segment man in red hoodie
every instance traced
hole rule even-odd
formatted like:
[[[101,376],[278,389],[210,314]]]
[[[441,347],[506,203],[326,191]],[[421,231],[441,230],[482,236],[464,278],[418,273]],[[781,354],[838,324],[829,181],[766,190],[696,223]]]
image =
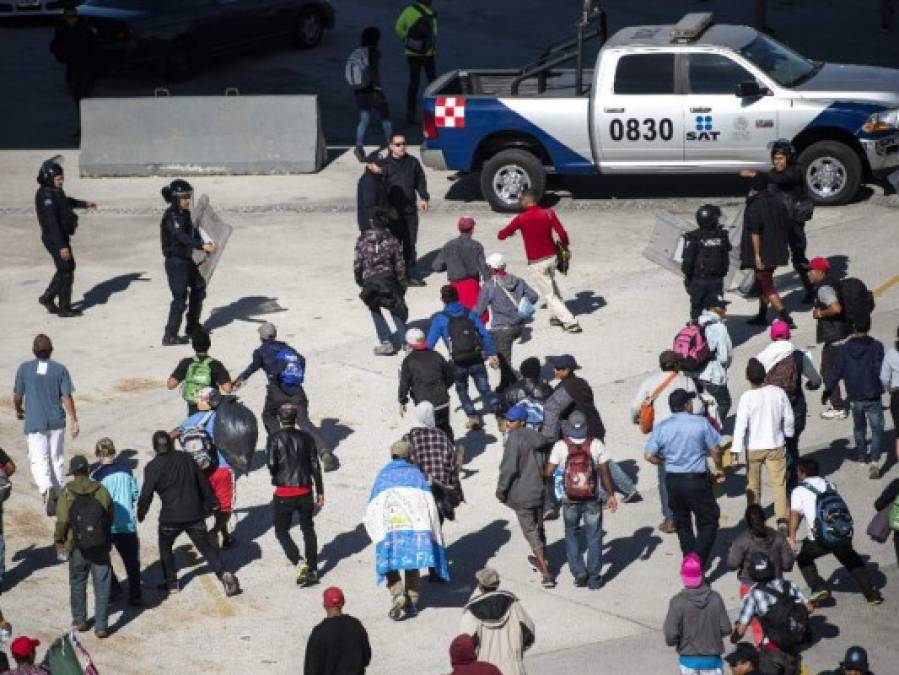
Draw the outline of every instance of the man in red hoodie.
[[[461,634],[452,641],[449,649],[451,664],[453,668],[451,675],[502,675],[501,671],[493,664],[477,660],[475,637],[467,634]]]
[[[521,196],[521,204],[523,211],[498,233],[498,239],[503,240],[520,230],[524,241],[525,251],[535,288],[545,301],[551,313],[550,324],[560,326],[568,333],[581,333],[582,329],[561,298],[554,277],[556,262],[556,251],[553,230],[557,234],[559,242],[566,248],[570,245],[567,233],[553,210],[540,208],[537,204],[537,194],[527,189]]]

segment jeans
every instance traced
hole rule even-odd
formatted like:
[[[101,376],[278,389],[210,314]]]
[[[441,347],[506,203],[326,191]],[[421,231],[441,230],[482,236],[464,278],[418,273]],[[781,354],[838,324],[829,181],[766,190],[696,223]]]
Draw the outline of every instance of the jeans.
[[[312,493],[296,497],[281,497],[275,496],[272,503],[275,534],[278,541],[291,563],[296,566],[303,558],[290,535],[290,530],[294,512],[299,512],[300,526],[303,534],[306,559],[309,565],[313,570],[317,570],[317,541],[313,519],[315,504]]]
[[[471,365],[464,365],[454,364],[454,378],[455,388],[462,407],[466,415],[471,417],[476,415],[475,407],[468,393],[468,382],[469,378],[473,379],[475,386],[481,397],[485,413],[490,414],[496,411],[497,397],[490,387],[487,370],[483,362],[478,362]]]
[[[308,400],[302,388],[298,393],[291,395],[286,394],[276,385],[269,383],[263,409],[262,420],[267,433],[270,436],[281,428],[277,416],[278,410],[284,403],[291,403],[297,407],[297,426],[311,435],[315,443],[316,450],[319,456],[329,453],[333,450],[327,441],[322,435],[318,427],[313,424],[308,414]]]
[[[884,416],[880,398],[871,400],[850,401],[850,408],[852,413],[855,444],[859,457],[877,464],[880,460],[884,427]],[[866,433],[866,424],[871,428],[870,454],[867,452]]]
[[[200,328],[199,319],[202,310],[202,306],[206,293],[206,283],[197,266],[193,261],[174,256],[165,258],[165,268],[172,297],[168,318],[165,329],[165,336],[177,336],[185,308],[187,308],[185,332],[188,336]]]
[[[356,131],[355,139],[357,148],[364,146],[365,135],[371,120],[371,110],[363,109],[359,111],[360,116]],[[392,125],[390,119],[382,116],[381,123],[386,141],[388,142],[392,134]]]
[[[565,326],[576,323],[575,317],[568,309],[562,299],[554,276],[555,272],[556,258],[553,256],[539,261],[529,262],[528,266],[535,289],[541,298],[546,302],[551,315],[556,318]]]
[[[581,503],[564,503],[562,507],[566,553],[570,571],[575,578],[587,575],[590,588],[598,587],[601,582],[602,552],[602,505],[594,501]],[[583,556],[584,547],[587,553],[585,568]]]
[[[823,346],[821,356],[821,376],[824,381],[828,381],[828,376],[834,364],[836,357],[842,345],[826,343]],[[842,390],[839,380],[830,394],[830,404],[836,409],[845,409],[846,404],[842,396]]]
[[[686,289],[690,299],[690,317],[691,321],[696,322],[704,308],[707,300],[723,294],[723,278],[695,278],[686,285]]]
[[[673,521],[674,515],[670,505],[669,496],[669,492],[664,464],[657,465],[657,470],[659,489],[659,495],[662,515],[664,520]]]
[[[682,553],[686,555],[691,552],[696,552],[700,557],[704,570],[708,569],[708,564],[718,531],[720,510],[713,494],[711,482],[706,474],[689,474],[667,473],[669,500]],[[693,518],[696,522],[696,532],[694,535]]]
[[[611,476],[614,487],[621,492],[625,496],[637,490],[636,486],[634,483],[615,460],[610,459],[607,463]]]
[[[763,464],[765,467],[769,486],[772,492],[775,513],[778,523],[788,521],[789,511],[786,488],[786,457],[784,448],[747,450],[747,485],[746,494],[748,504],[759,504],[761,499],[761,471]]]
[[[197,550],[213,570],[217,577],[221,578],[224,569],[218,549],[213,545],[204,521],[200,520],[186,523],[159,523],[158,530],[158,545],[161,564],[165,581],[168,585],[174,585],[177,581],[177,572],[172,548],[175,540],[182,533],[186,533]]]
[[[846,568],[856,581],[867,598],[874,594],[874,590],[865,572],[864,562],[850,543],[842,546],[830,547],[811,539],[807,539],[802,542],[800,550],[796,558],[796,563],[806,583],[813,593],[822,590],[826,590],[826,584],[818,572],[815,562],[818,558],[831,554],[835,556],[842,566]]]
[[[436,75],[436,68],[434,55],[412,55],[406,54],[409,72],[409,83],[407,91],[406,112],[408,121],[413,120],[416,113],[421,71],[424,70],[429,83],[435,79]]]
[[[514,342],[521,336],[522,330],[521,325],[516,325],[492,329],[490,333],[496,347],[499,362],[500,376],[500,381],[497,387],[497,392],[502,392],[517,380],[512,364],[512,353]]]
[[[375,328],[377,337],[380,342],[393,342],[395,347],[402,344],[406,330],[406,326],[402,318],[392,311],[390,313],[395,326],[395,334],[391,333],[386,319],[383,314],[381,309],[370,311]]]
[[[140,547],[137,533],[112,533],[112,544],[120,556],[125,567],[128,581],[129,599],[138,600],[142,597],[141,588],[141,580],[139,556],[140,552]],[[114,572],[112,576],[113,586],[117,583]]]
[[[722,432],[723,432],[728,415],[732,405],[732,399],[727,384],[718,385],[707,382],[701,382],[702,389],[710,395],[715,401],[718,407],[718,412],[721,423]]]
[[[66,309],[70,307],[76,265],[73,250],[69,245],[70,254],[68,260],[62,259],[56,245],[44,242],[45,247],[52,257],[56,271],[42,297],[51,301],[57,298],[59,306]]]
[[[88,576],[92,578],[94,590],[95,630],[106,630],[108,626],[108,606],[111,578],[111,568],[108,552],[98,556],[93,560],[88,560],[78,548],[74,547],[69,555],[69,576],[71,611],[74,624],[82,624],[87,622],[87,600],[86,596]]]
[[[787,474],[787,494],[790,495],[792,491],[798,484],[797,466],[800,454],[799,449],[799,445],[800,437],[806,426],[807,408],[807,404],[804,396],[800,394],[792,405],[794,417],[794,435],[785,439],[786,460]]]

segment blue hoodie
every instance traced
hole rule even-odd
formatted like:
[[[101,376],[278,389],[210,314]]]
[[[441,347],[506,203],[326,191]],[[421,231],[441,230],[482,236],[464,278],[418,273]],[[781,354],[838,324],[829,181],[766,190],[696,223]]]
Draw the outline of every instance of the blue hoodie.
[[[495,356],[497,352],[492,338],[475,312],[468,309],[459,302],[454,302],[445,305],[444,310],[435,314],[432,318],[427,338],[428,349],[433,349],[441,338],[449,351],[450,350],[449,337],[449,317],[461,317],[467,312],[468,316],[475,325],[481,337],[481,343],[484,351],[488,357]]]
[[[881,367],[884,359],[884,348],[882,343],[867,335],[855,335],[844,343],[839,349],[833,368],[825,375],[825,390],[831,393],[841,379],[845,382],[848,401],[858,401],[880,400],[882,392],[882,384],[880,378]]]
[[[110,464],[100,464],[91,475],[91,479],[101,483],[111,496],[113,503],[113,522],[111,530],[113,534],[135,533],[137,531],[135,506],[139,495],[137,482],[129,468],[117,461]]]

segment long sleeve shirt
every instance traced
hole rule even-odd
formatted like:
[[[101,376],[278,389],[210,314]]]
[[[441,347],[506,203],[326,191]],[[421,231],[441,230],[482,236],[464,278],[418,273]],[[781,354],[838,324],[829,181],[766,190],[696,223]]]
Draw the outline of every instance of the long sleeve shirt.
[[[438,341],[442,340],[451,354],[449,328],[449,317],[458,317],[466,313],[474,324],[479,334],[483,351],[488,357],[495,356],[497,352],[494,341],[477,314],[456,302],[447,304],[442,312],[435,314],[431,321],[427,337],[427,345],[429,349],[434,349]]]
[[[447,242],[439,252],[432,264],[433,272],[446,272],[449,282],[470,278],[474,278],[483,281],[489,278],[489,271],[486,264],[483,246],[469,235],[464,234]]]
[[[794,437],[794,415],[788,398],[782,389],[774,385],[767,385],[747,391],[741,397],[738,404],[731,453],[741,454],[746,450],[774,449],[784,446],[786,437]]]
[[[569,243],[568,235],[555,213],[552,209],[543,209],[537,206],[531,206],[522,213],[518,215],[504,228],[499,231],[498,239],[503,240],[520,230],[523,237],[526,255],[529,263],[545,259],[556,254],[553,232],[555,232],[562,245],[567,247]]]

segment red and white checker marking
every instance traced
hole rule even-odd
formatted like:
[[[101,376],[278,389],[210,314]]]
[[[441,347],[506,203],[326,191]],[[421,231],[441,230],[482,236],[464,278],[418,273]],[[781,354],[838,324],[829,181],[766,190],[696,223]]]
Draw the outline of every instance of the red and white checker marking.
[[[437,127],[452,128],[460,128],[465,126],[465,101],[464,97],[438,97],[435,106],[435,123]]]

